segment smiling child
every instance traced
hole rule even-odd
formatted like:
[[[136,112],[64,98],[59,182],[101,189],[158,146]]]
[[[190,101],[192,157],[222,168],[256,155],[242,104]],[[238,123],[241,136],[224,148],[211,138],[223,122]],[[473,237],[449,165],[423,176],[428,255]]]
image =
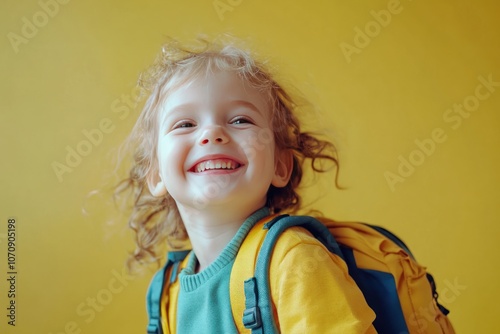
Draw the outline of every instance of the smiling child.
[[[119,188],[130,186],[135,190],[135,208],[129,223],[137,234],[137,249],[132,259],[141,263],[160,260],[159,250],[166,242],[173,248],[188,237],[192,249],[174,283],[166,286],[162,300],[162,333],[234,333],[243,331],[239,319],[233,316],[229,294],[230,277],[237,254],[253,227],[279,213],[293,213],[300,209],[300,197],[297,191],[307,161],[315,172],[322,172],[320,161],[337,162],[333,145],[301,130],[295,113],[296,105],[292,99],[274,79],[264,65],[254,60],[250,53],[229,44],[206,43],[202,48],[182,49],[175,41],[165,46],[143,83],[151,93],[129,139],[134,145],[134,162],[129,177]],[[374,314],[351,278],[343,261],[331,253],[305,230],[297,227],[287,230],[278,241],[279,253],[273,253],[270,279],[273,314],[279,331],[286,333],[373,333]],[[313,259],[321,259],[321,265],[299,273],[295,270],[300,263]]]

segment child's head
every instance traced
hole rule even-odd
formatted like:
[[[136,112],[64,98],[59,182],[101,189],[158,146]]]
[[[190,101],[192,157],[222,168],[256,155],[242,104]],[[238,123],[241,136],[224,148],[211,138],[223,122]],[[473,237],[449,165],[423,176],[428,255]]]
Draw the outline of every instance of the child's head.
[[[134,161],[129,177],[118,189],[129,186],[135,189],[134,211],[130,221],[131,227],[136,231],[138,247],[133,259],[139,261],[156,256],[155,247],[166,238],[172,241],[186,238],[178,210],[179,206],[190,206],[200,209],[213,204],[228,205],[228,199],[237,199],[253,211],[266,204],[274,213],[282,211],[295,212],[300,208],[300,197],[297,190],[302,178],[304,160],[310,158],[313,171],[322,172],[319,161],[326,159],[338,165],[333,144],[301,131],[295,112],[296,104],[280,85],[275,81],[263,64],[255,61],[249,53],[231,45],[205,44],[202,49],[186,50],[173,41],[164,47],[161,54],[140,82],[150,95],[130,137],[130,142],[134,144]]]

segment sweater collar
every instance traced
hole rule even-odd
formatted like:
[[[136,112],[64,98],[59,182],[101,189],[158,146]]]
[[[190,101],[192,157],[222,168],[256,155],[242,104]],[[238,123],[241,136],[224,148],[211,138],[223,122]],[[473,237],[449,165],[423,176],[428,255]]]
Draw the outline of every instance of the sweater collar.
[[[263,207],[252,214],[245,220],[235,235],[212,264],[199,273],[195,273],[195,269],[198,261],[194,252],[191,252],[186,266],[179,275],[182,289],[186,291],[193,291],[209,279],[221,271],[224,267],[233,262],[243,241],[253,226],[259,221],[265,217],[270,215],[270,211],[268,207]]]

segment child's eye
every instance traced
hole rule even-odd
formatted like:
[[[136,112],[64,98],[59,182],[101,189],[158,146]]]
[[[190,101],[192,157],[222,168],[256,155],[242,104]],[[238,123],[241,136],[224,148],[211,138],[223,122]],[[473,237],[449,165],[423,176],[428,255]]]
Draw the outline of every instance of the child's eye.
[[[189,121],[182,121],[175,123],[173,127],[174,129],[183,128],[187,128],[194,127],[195,125],[193,122]]]
[[[231,121],[231,124],[237,124],[235,125],[242,124],[253,124],[253,122],[248,119],[244,117],[237,117]]]

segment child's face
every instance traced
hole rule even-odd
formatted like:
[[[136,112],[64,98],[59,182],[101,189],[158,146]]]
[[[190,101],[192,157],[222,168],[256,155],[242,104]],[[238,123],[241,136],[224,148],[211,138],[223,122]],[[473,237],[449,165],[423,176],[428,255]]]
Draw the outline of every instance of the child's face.
[[[174,91],[163,105],[159,118],[158,154],[159,170],[159,177],[151,176],[150,188],[155,189],[155,195],[162,195],[166,189],[178,205],[202,209],[208,206],[222,207],[228,210],[255,210],[265,204],[267,192],[271,184],[280,187],[286,184],[275,161],[275,146],[268,101],[263,94],[242,81],[235,72],[218,71],[205,78],[200,78]]]

